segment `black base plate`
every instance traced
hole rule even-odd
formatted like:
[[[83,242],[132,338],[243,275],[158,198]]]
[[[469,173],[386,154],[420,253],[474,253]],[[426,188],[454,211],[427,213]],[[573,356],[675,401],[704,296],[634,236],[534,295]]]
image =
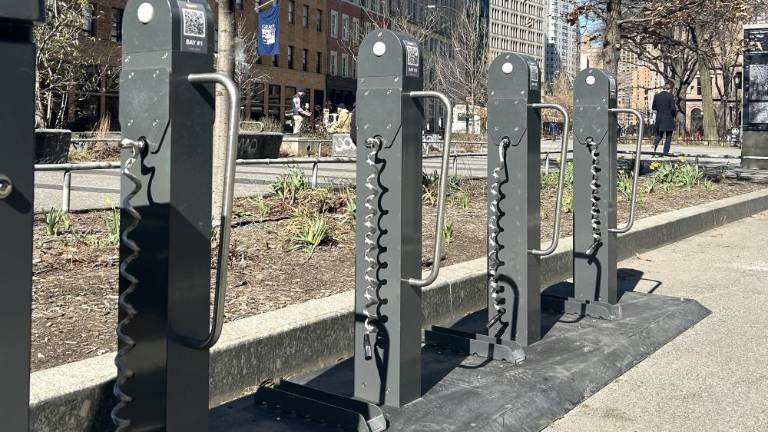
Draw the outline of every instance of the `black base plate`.
[[[431,347],[424,347],[422,359],[424,397],[401,408],[382,408],[389,421],[389,431],[418,432],[445,431],[539,431],[664,345],[707,316],[710,312],[695,301],[662,296],[627,292],[621,298],[622,317],[609,321],[571,315],[545,314],[543,321],[543,339],[526,348],[527,359],[520,365],[464,355]],[[256,406],[253,397],[246,397],[212,410],[210,414],[212,432],[317,432],[340,429],[276,409]],[[331,368],[297,380],[314,388],[345,395],[351,395],[353,386],[352,363],[348,360]],[[486,317],[483,311],[459,321],[453,328],[471,332],[483,327]]]
[[[458,353],[514,363],[520,363],[525,360],[525,351],[519,343],[490,336],[484,333],[476,333],[438,326],[433,326],[428,330],[424,330],[424,345],[451,350]]]

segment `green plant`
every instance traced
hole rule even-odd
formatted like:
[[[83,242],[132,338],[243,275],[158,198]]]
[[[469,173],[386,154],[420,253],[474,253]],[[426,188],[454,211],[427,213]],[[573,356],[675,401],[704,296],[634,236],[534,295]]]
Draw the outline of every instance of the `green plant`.
[[[563,195],[562,204],[562,211],[567,214],[573,213],[573,190],[569,188],[566,188]]]
[[[75,233],[75,237],[77,241],[88,247],[97,247],[101,245],[101,239],[96,235],[90,234],[80,235]]]
[[[110,209],[104,217],[103,217],[106,224],[109,232],[108,239],[109,244],[115,246],[119,245],[120,241],[121,232],[120,231],[120,209],[115,206],[111,201],[107,202],[110,207]]]
[[[652,164],[653,174],[652,172],[651,177],[662,185],[665,190],[669,190],[673,187],[684,187],[689,189],[693,187],[701,185],[706,180],[706,176],[704,172],[696,166],[683,161],[681,162],[665,162],[658,164]]]
[[[448,222],[444,225],[442,229],[441,235],[442,239],[445,244],[450,244],[452,241],[454,237],[454,228],[453,223]]]
[[[265,217],[269,215],[272,209],[270,204],[264,200],[263,199],[259,199],[255,201],[255,205],[259,213],[260,218],[262,219]]]
[[[46,214],[45,220],[46,232],[48,236],[58,236],[65,231],[70,230],[70,220],[66,212],[60,209],[50,208]]]
[[[309,184],[302,171],[297,168],[291,168],[288,173],[280,176],[271,185],[272,190],[281,200],[291,203],[295,203],[298,194],[308,189],[309,188]]]
[[[357,206],[356,198],[354,190],[347,188],[345,192],[345,198],[344,196],[345,203],[345,207],[343,219],[347,221],[351,221],[353,224],[356,220],[356,214]]]
[[[463,178],[457,175],[451,175],[449,178],[447,190],[447,194],[451,195],[452,194],[460,192],[464,192],[462,187],[464,182]],[[438,178],[439,180],[439,175]]]
[[[289,249],[293,251],[301,249],[310,254],[314,252],[316,248],[329,238],[327,218],[322,215],[308,216],[300,217],[294,227],[294,231],[291,240],[292,247]]]
[[[632,193],[633,179],[631,175],[625,171],[619,171],[618,175],[617,184],[617,190],[626,201],[630,201],[631,199]]]
[[[558,184],[559,176],[558,172],[550,172],[542,177],[541,183],[542,190],[555,190]]]
[[[450,195],[449,199],[449,203],[453,206],[462,209],[467,209],[470,204],[470,198],[469,194],[462,190],[460,190]]]
[[[435,171],[430,174],[422,173],[422,201],[430,205],[434,205],[436,204],[439,191],[439,185],[440,177],[439,172]]]

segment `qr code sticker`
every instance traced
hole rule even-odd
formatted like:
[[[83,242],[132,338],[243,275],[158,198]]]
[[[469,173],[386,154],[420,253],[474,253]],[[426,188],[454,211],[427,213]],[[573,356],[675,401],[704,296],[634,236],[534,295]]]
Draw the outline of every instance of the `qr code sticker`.
[[[201,37],[205,37],[205,29],[206,25],[204,12],[198,10],[188,9],[183,9],[183,31],[185,36]]]
[[[420,56],[418,47],[409,45],[406,46],[407,54],[407,66],[413,66],[418,67],[420,63]]]

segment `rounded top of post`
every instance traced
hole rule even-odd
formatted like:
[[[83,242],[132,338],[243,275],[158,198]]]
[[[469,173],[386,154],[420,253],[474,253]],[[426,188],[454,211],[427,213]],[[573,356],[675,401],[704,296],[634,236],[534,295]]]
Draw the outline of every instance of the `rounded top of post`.
[[[423,53],[417,40],[411,36],[384,29],[376,29],[368,34],[360,45],[358,57],[358,77],[362,79],[373,77],[398,76],[402,75],[406,78],[413,78],[422,79],[422,62]]]
[[[123,54],[157,51],[184,51],[212,55],[215,49],[213,40],[214,26],[213,18],[209,4],[204,0],[188,0],[184,1],[168,0],[129,0],[124,13],[123,24]]]
[[[584,70],[577,74],[574,80],[574,98],[578,100],[583,104],[588,104],[592,101],[599,103],[606,103],[610,99],[615,99],[617,92],[617,86],[615,77],[610,73],[602,69],[590,68]]]
[[[540,69],[538,64],[534,58],[528,56],[515,53],[502,53],[496,57],[490,66],[489,73],[489,97],[516,97],[525,96],[531,91],[540,91]]]

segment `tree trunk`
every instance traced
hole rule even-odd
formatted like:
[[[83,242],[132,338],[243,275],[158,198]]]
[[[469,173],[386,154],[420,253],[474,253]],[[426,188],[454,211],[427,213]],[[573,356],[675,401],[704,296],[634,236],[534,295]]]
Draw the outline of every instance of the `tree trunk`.
[[[716,143],[718,139],[717,127],[715,117],[715,108],[713,95],[712,80],[709,65],[702,53],[698,53],[698,63],[699,75],[701,82],[702,110],[703,114],[703,139],[709,144]]]
[[[222,201],[224,186],[223,177],[225,169],[227,138],[229,126],[229,106],[227,93],[223,87],[217,85],[216,96],[215,122],[213,128],[213,184],[212,219],[218,225]],[[234,0],[218,0],[218,45],[217,72],[234,79],[235,52],[234,47],[235,24],[234,19]]]
[[[620,59],[621,39],[621,31],[620,27],[621,13],[621,0],[608,0],[606,7],[607,13],[606,26],[606,30],[604,46],[602,53],[604,68],[615,76],[618,76],[618,67]]]

